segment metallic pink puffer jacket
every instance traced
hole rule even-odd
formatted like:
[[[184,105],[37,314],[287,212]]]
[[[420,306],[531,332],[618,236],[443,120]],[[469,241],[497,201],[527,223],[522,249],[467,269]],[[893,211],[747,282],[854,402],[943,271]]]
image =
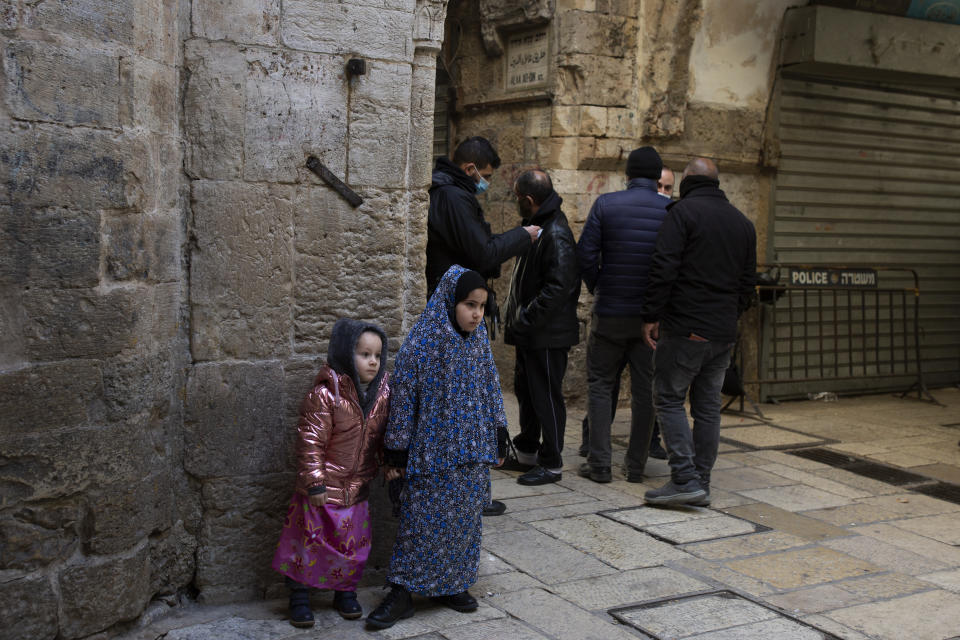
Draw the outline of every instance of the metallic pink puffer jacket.
[[[349,506],[365,500],[369,494],[369,483],[377,474],[382,454],[382,441],[389,410],[389,392],[388,375],[384,375],[375,402],[365,420],[351,376],[339,375],[326,364],[314,379],[314,387],[307,395],[301,405],[296,452],[298,469],[296,490],[306,495],[311,487],[325,485],[327,489],[327,503],[340,506]]]

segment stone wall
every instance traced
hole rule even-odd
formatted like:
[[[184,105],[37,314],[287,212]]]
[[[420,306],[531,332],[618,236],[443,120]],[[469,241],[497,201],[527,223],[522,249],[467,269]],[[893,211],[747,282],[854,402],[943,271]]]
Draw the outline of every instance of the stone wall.
[[[172,594],[192,581],[194,536],[199,530],[198,497],[183,473],[182,394],[189,362],[183,251],[184,229],[178,92],[181,36],[190,13],[184,3],[159,0],[91,0],[22,2],[14,0],[0,7],[0,46],[3,56],[0,113],[0,458],[0,599],[5,638],[77,638],[137,617],[152,597]]]

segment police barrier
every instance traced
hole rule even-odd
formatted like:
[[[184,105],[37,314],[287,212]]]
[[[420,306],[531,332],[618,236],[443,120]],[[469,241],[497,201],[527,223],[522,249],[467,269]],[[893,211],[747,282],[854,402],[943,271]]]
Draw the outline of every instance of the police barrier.
[[[913,384],[902,395],[917,391],[917,398],[938,402],[929,394],[924,381],[920,350],[919,305],[920,288],[917,273],[911,268],[770,264],[757,266],[768,274],[758,282],[759,318],[757,325],[757,364],[754,378],[745,380],[747,384],[758,384],[760,398],[772,399],[778,390],[793,389],[782,395],[795,395],[798,388],[815,381],[855,381],[881,379],[911,379]],[[870,391],[869,383],[858,383],[857,391]],[[881,278],[894,284],[882,284]]]

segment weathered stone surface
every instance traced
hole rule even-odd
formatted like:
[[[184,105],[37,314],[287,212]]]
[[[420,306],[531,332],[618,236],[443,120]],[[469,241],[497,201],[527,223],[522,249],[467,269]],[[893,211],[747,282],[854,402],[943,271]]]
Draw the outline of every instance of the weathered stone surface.
[[[142,610],[149,599],[150,573],[148,547],[142,546],[130,555],[98,558],[87,558],[82,562],[65,567],[60,574],[59,580],[62,612],[61,632],[64,638],[78,638],[107,628],[119,621],[134,619]]]
[[[635,138],[637,134],[638,118],[634,110],[626,108],[609,108],[607,115],[607,130],[606,135],[613,138]]]
[[[294,49],[340,55],[348,54],[362,57],[402,61],[409,61],[413,55],[412,41],[410,36],[414,18],[412,10],[402,11],[358,3],[345,4],[331,0],[286,0],[283,5],[282,24],[282,43]],[[358,38],[358,34],[377,34],[377,37]]]
[[[254,363],[214,363],[195,365],[190,373],[187,385],[185,429],[185,467],[191,474],[204,478],[278,472],[287,469],[287,449],[293,433],[284,430],[283,389],[283,371],[280,362]]]
[[[183,109],[186,115],[184,128],[187,144],[185,168],[191,177],[213,179],[235,179],[241,176],[243,164],[243,139],[246,77],[247,67],[244,55],[233,44],[221,42],[213,43],[192,39],[185,44],[184,64],[189,79],[184,90]]]
[[[194,358],[200,361],[221,358],[264,358],[289,353],[291,329],[292,247],[292,189],[281,186],[252,185],[243,183],[196,181],[192,186],[195,245],[191,262],[192,344]]]
[[[8,640],[52,640],[58,633],[58,602],[48,576],[30,576],[0,583],[0,599],[3,603],[4,621],[4,637]]]
[[[790,589],[830,582],[844,578],[864,575],[880,571],[880,567],[838,552],[820,547],[807,549],[797,549],[729,562],[728,566],[735,571],[768,583],[779,589]],[[803,571],[797,571],[795,567],[803,567]]]
[[[546,583],[558,582],[614,573],[615,569],[566,544],[539,532],[530,532],[520,536],[510,532],[485,536],[484,547],[503,558],[512,565]]]
[[[587,136],[602,136],[606,135],[608,109],[596,106],[583,106],[581,109],[581,122],[580,135]]]
[[[607,610],[613,607],[688,593],[708,590],[711,586],[707,583],[666,567],[651,567],[640,569],[625,571],[609,576],[604,576],[550,586],[552,591],[580,607],[591,610]]]
[[[622,57],[632,55],[636,40],[636,20],[618,16],[599,13],[580,12],[560,12],[557,17],[559,23],[557,40],[559,52],[563,54],[578,53]]]
[[[557,596],[540,589],[530,589],[514,593],[500,595],[490,599],[491,603],[531,626],[544,632],[548,637],[563,638],[567,640],[620,640],[635,639],[634,635],[611,623],[609,618],[595,616]]]
[[[0,254],[0,283],[17,285],[75,287],[94,286],[98,281],[100,247],[99,226],[99,214],[55,208],[48,209],[17,206],[0,206],[0,244],[4,249]]]
[[[227,40],[238,43],[272,46],[277,44],[277,37],[280,25],[280,0],[204,0],[193,2],[192,15],[193,35],[211,40]]]
[[[823,615],[853,629],[862,632],[872,638],[891,640],[903,637],[904,630],[909,629],[912,636],[919,638],[948,638],[955,637],[957,629],[956,622],[960,613],[960,595],[939,590],[894,599],[870,603],[832,611]]]
[[[325,362],[326,345],[316,345],[315,356],[307,356],[300,359],[285,362],[283,367],[284,379],[284,412],[286,419],[286,424],[294,425],[299,415],[300,405],[308,392],[312,389],[314,379],[319,370]]]
[[[695,544],[685,545],[683,550],[708,560],[722,560],[753,555],[807,545],[810,541],[781,531],[765,531],[760,533],[735,537],[724,540],[710,541]]]
[[[64,48],[37,42],[18,41],[4,49],[4,67],[7,79],[6,95],[14,116],[22,119],[115,128],[119,126],[119,62],[118,57],[98,52]]]
[[[74,500],[65,500],[23,505],[0,517],[0,569],[8,570],[33,571],[69,557],[79,544],[79,528],[82,520],[80,509]]]
[[[119,115],[121,124],[125,127],[141,127],[156,133],[168,133],[178,117],[177,108],[178,85],[177,72],[175,67],[138,56],[122,58],[120,65],[120,73],[122,84]]]
[[[18,26],[20,17],[20,7],[18,3],[14,2],[5,2],[0,8],[0,29],[12,30]]]
[[[756,531],[756,524],[737,518],[722,515],[714,517],[705,518],[690,522],[669,523],[646,527],[646,531],[658,537],[674,543],[680,544],[740,535]]]
[[[773,611],[740,597],[724,594],[709,594],[702,596],[667,602],[651,607],[644,607],[622,612],[623,617],[642,630],[659,637],[679,637],[720,630],[776,618],[777,614]]]
[[[41,2],[26,4],[24,8],[24,26],[41,31],[60,33],[93,42],[121,44],[129,45],[134,43],[133,24],[130,18],[134,13],[135,4],[146,4],[131,0],[79,0],[74,2]]]
[[[631,83],[623,81],[625,77],[631,77],[634,72],[634,66],[621,59],[603,55],[573,53],[559,56],[557,71],[558,99],[561,104],[580,104],[583,95],[599,96],[604,106],[615,107],[626,107],[629,103],[629,97],[631,93]],[[567,167],[573,165],[561,165]]]
[[[103,554],[118,553],[133,546],[151,532],[167,530],[172,526],[175,514],[174,497],[168,472],[160,472],[133,483],[114,484],[96,488],[89,493],[89,508],[85,519],[84,544],[86,553]]]
[[[55,364],[37,365],[0,374],[0,431],[5,439],[16,435],[49,432],[60,428],[89,425],[103,416],[103,386],[100,369],[97,363],[90,361],[68,361]]]
[[[406,64],[394,64],[375,61],[367,63],[367,74],[354,79],[350,103],[349,184],[366,185],[383,188],[395,188],[405,186],[407,179],[405,169],[407,160],[411,121],[410,106],[411,87],[413,82],[411,65]],[[432,97],[422,96],[423,101],[429,99],[432,106]],[[376,145],[366,144],[372,140],[378,141]]]
[[[192,580],[196,564],[195,555],[198,544],[196,537],[187,532],[182,522],[178,521],[172,528],[158,535],[152,536],[149,543],[150,561],[150,594],[170,594],[189,584]]]
[[[183,240],[180,217],[171,212],[153,215],[109,217],[105,221],[105,262],[107,273],[114,281],[141,280],[150,282],[175,281],[181,274],[181,245]]]
[[[203,497],[204,519],[200,530],[195,586],[200,589],[202,601],[209,604],[261,597],[266,585],[278,580],[277,575],[270,567],[293,486],[293,473],[283,473],[256,476],[224,478],[203,482]]]

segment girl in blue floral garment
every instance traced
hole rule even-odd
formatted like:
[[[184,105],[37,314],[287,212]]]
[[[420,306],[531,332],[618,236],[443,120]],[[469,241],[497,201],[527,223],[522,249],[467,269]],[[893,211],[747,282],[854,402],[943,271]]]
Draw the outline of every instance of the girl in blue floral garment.
[[[502,462],[502,450],[506,445],[506,422],[499,380],[483,318],[488,293],[483,277],[456,264],[447,271],[397,355],[392,381],[390,412],[384,440],[387,479],[403,476],[407,481],[401,501],[399,525],[388,574],[392,590],[366,620],[370,627],[382,629],[414,614],[411,592],[421,594],[463,613],[473,611],[479,606],[467,590],[477,579],[481,538],[481,511],[489,502],[489,467]]]

